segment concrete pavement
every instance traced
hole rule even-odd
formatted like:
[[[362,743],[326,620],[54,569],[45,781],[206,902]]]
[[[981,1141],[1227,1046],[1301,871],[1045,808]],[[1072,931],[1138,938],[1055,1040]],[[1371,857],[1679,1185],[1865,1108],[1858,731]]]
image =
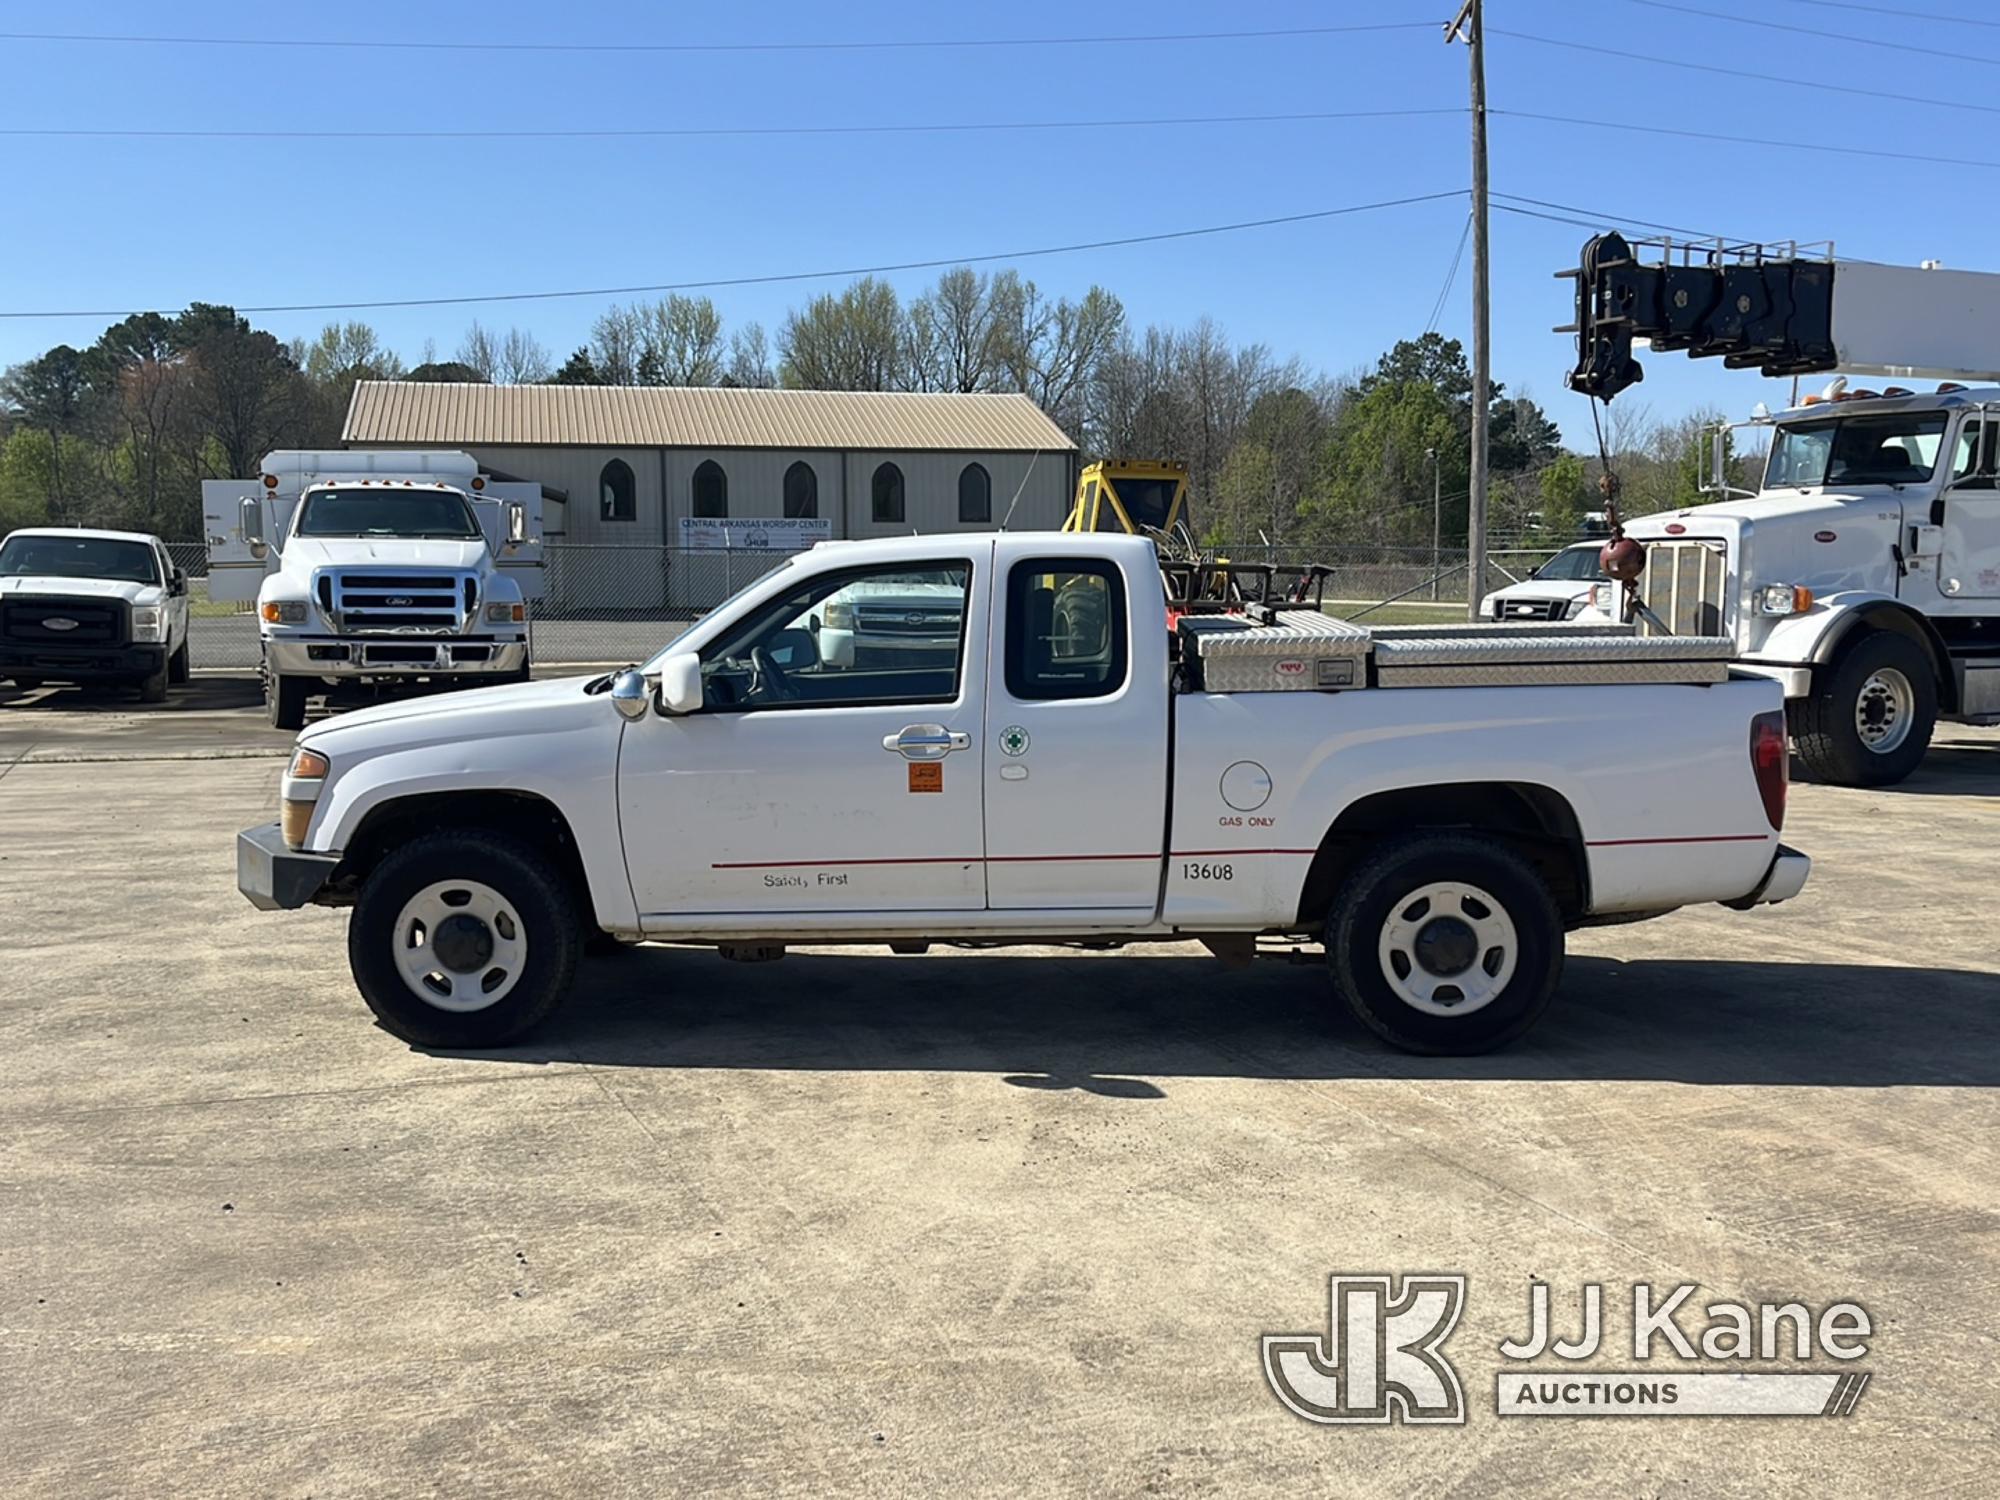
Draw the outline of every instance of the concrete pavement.
[[[587,964],[576,1003],[531,1044],[501,1057],[427,1056],[374,1029],[345,969],[342,913],[257,914],[234,892],[230,837],[274,809],[283,742],[213,704],[122,730],[62,710],[0,709],[0,1443],[9,1494],[298,1496],[884,1492],[1455,1493],[1909,1492],[1988,1483],[2000,1370],[1990,1299],[2000,1287],[2000,955],[1983,904],[2000,835],[2000,733],[1951,730],[1916,781],[1880,794],[1796,786],[1790,838],[1819,861],[1800,901],[1747,916],[1710,909],[1575,936],[1562,995],[1536,1033],[1504,1055],[1428,1062],[1386,1052],[1333,1006],[1317,966],[1224,970],[1187,948],[1127,956],[802,954],[759,968],[657,947]],[[1710,1296],[1863,1302],[1875,1317],[1868,1397],[1848,1420],[1498,1420],[1492,1410],[1497,1341],[1523,1331],[1529,1279],[1551,1280],[1567,1320],[1577,1282],[1697,1281]],[[1463,1271],[1469,1305],[1449,1345],[1471,1401],[1464,1428],[1320,1429],[1283,1412],[1259,1372],[1259,1334],[1324,1328],[1331,1271]],[[32,745],[132,746],[268,750],[266,758],[125,764],[41,758]]]

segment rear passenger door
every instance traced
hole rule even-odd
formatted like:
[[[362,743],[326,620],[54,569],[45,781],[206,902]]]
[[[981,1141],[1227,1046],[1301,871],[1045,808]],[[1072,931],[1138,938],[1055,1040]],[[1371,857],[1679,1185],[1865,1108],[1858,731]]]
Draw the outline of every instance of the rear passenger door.
[[[996,559],[997,650],[990,654],[984,771],[988,905],[995,910],[1074,910],[1142,919],[1158,906],[1166,822],[1167,690],[1165,625],[1157,577],[1127,576],[1113,559],[1026,538],[1001,540]]]

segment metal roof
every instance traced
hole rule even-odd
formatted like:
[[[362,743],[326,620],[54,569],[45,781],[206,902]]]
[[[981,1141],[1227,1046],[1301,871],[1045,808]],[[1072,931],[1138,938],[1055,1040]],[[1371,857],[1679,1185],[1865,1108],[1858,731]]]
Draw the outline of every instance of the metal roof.
[[[342,436],[350,444],[830,449],[978,452],[1069,452],[1076,444],[1025,395],[816,391],[691,387],[628,387],[364,381],[356,385]]]

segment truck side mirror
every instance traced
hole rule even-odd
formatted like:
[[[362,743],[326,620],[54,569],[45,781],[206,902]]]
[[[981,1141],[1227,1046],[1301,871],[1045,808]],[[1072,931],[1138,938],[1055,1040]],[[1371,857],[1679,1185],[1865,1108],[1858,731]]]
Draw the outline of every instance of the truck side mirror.
[[[169,580],[168,591],[170,595],[177,597],[186,595],[189,590],[189,581],[186,572],[179,568],[175,568]]]
[[[670,715],[692,714],[703,706],[704,698],[700,658],[693,653],[680,653],[668,657],[661,668],[660,697],[663,710]]]
[[[518,502],[510,502],[506,510],[507,539],[510,544],[517,544],[527,539],[525,506]]]
[[[263,529],[261,503],[256,496],[245,496],[239,503],[239,529],[242,539],[248,542],[263,540]]]
[[[1717,428],[1710,436],[1710,447],[1707,479],[1700,487],[1702,493],[1728,495],[1727,456],[1727,428]]]

